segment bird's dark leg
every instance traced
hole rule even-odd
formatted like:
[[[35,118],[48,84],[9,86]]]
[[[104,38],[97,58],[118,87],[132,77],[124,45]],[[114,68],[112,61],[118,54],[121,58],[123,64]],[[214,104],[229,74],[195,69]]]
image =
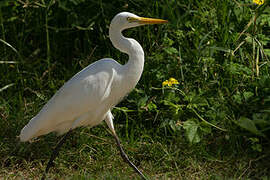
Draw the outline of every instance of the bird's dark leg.
[[[117,133],[113,133],[114,136],[118,147],[120,151],[121,156],[125,162],[127,162],[129,165],[131,167],[140,175],[142,179],[147,180],[147,179],[139,169],[131,162],[126,154],[123,149],[120,143],[120,141],[117,135],[115,134]]]
[[[44,173],[41,180],[44,180],[46,178],[46,174],[47,174],[50,168],[51,167],[52,167],[54,159],[55,159],[58,154],[61,147],[65,141],[71,134],[72,130],[69,130],[62,138],[58,143],[54,149],[52,153],[48,163],[47,165]]]

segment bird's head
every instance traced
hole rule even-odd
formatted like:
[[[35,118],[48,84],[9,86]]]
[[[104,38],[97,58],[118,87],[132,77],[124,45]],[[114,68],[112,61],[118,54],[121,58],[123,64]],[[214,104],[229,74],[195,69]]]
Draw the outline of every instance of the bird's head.
[[[122,30],[130,28],[144,25],[149,24],[161,24],[166,23],[169,21],[160,19],[148,18],[140,17],[134,14],[127,12],[122,12],[118,14],[112,19],[111,26],[116,27]]]

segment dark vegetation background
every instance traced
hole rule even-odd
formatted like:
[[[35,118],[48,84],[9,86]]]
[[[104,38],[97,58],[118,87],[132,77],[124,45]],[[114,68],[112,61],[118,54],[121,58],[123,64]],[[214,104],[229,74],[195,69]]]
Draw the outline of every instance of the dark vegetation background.
[[[76,73],[89,64],[104,57],[111,57],[122,63],[126,62],[128,57],[112,47],[108,37],[108,27],[113,16],[122,11],[132,12],[140,16],[161,18],[169,20],[169,25],[139,27],[123,32],[126,36],[136,38],[144,48],[146,57],[144,73],[135,90],[113,110],[116,129],[129,156],[149,178],[156,179],[181,178],[188,179],[270,179],[270,149],[269,145],[270,129],[270,35],[270,14],[269,1],[265,1],[264,5],[259,6],[248,0],[218,0],[214,1],[200,0],[159,0],[154,1],[136,0],[111,0],[0,0],[0,160],[0,177],[7,179],[39,179],[53,147],[59,138],[52,134],[42,137],[35,143],[19,143],[17,138],[21,129],[42,107],[61,86]],[[134,172],[121,160],[114,142],[105,124],[92,128],[78,128],[73,136],[64,146],[49,176],[54,179],[64,178],[79,179],[123,179],[138,178]],[[178,85],[162,87],[162,82],[172,77],[179,81]]]

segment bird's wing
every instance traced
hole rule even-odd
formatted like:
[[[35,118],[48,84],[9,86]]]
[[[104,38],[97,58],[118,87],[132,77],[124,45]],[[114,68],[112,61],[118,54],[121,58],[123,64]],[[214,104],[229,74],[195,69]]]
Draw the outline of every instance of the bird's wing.
[[[60,130],[62,126],[67,126],[67,122],[71,126],[74,121],[79,117],[85,113],[92,109],[93,111],[98,110],[99,105],[110,95],[111,88],[115,74],[114,65],[110,64],[115,62],[101,60],[87,67],[78,73],[61,87],[56,93],[33,119],[25,126],[21,132],[21,137],[25,135],[25,138],[20,139],[27,139],[26,141],[35,137],[46,134],[53,131]]]

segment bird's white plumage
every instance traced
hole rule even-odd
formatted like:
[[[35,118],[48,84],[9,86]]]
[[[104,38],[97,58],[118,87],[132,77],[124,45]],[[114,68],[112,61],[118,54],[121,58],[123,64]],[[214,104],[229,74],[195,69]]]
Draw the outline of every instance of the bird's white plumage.
[[[136,40],[124,37],[121,32],[125,29],[142,25],[144,24],[136,20],[139,17],[131,13],[125,12],[116,15],[112,20],[109,31],[109,36],[114,46],[122,52],[129,54],[129,61],[124,66],[114,60],[108,58],[99,60],[85,68],[74,76],[61,87],[36,116],[32,118],[28,124],[21,130],[20,139],[22,141],[28,141],[36,137],[55,131],[61,134],[66,132],[71,129],[81,126],[95,126],[105,119],[110,129],[114,132],[113,119],[110,109],[115,105],[129,92],[135,87],[141,76],[144,64],[144,52],[141,46]],[[134,21],[129,21],[129,18],[133,18]]]

